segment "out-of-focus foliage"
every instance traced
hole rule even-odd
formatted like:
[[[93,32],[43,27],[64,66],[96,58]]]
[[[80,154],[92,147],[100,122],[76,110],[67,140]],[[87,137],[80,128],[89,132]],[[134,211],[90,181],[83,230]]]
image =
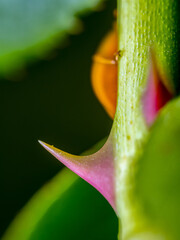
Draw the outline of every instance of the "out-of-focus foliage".
[[[27,239],[32,240],[41,240],[39,239],[47,240],[51,239],[55,240],[62,239],[69,240],[74,239],[85,240],[101,240],[117,239],[117,228],[118,224],[116,215],[105,199],[92,187],[68,169],[64,169],[39,191],[34,196],[15,219],[10,226],[2,240],[23,240]],[[96,151],[104,144],[105,140],[102,140],[91,149],[83,153],[86,154],[90,154]]]
[[[44,186],[30,201],[16,218],[2,239],[5,240],[23,240],[27,239],[32,240],[41,240],[39,239],[47,240],[51,239],[55,240],[62,239],[69,240],[74,239],[85,240],[115,240],[117,237],[117,226],[118,224],[116,215],[103,197],[93,188],[69,170],[65,169],[59,174],[49,183]]]
[[[145,207],[144,211],[151,220],[155,228],[158,226],[159,230],[165,232],[166,236],[170,235],[172,240],[178,240],[180,235],[179,221],[180,211],[179,202],[180,204],[180,169],[180,97],[166,106],[163,110],[152,128],[149,140],[144,150],[142,158],[141,157],[137,177],[137,181],[136,186],[141,205]]]
[[[101,0],[30,0],[1,0],[0,3],[0,74],[7,74],[11,71],[21,67],[25,61],[41,56],[47,52],[69,32],[75,32],[79,30],[80,25],[76,15],[87,10],[91,10],[97,6]]]
[[[1,142],[0,181],[1,196],[0,201],[0,239],[12,220],[37,190],[56,175],[63,166],[54,158],[49,155],[38,143],[38,139],[54,144],[65,151],[74,154],[79,154],[104,137],[108,135],[112,122],[108,117],[94,95],[91,87],[90,76],[92,57],[95,52],[100,41],[112,26],[113,18],[113,10],[116,6],[116,0],[105,2],[103,11],[94,12],[81,18],[84,28],[81,34],[68,36],[65,46],[55,48],[48,58],[43,59],[27,66],[23,75],[12,77],[15,81],[19,77],[24,79],[20,82],[4,81],[0,81],[0,102],[1,116],[0,120],[1,132]]]

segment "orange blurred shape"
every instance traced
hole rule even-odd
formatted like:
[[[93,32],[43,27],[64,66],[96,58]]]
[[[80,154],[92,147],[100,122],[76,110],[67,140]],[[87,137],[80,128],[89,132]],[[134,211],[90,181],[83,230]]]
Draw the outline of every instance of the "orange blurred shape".
[[[118,76],[117,78],[118,59],[120,55],[120,52],[118,52],[118,39],[117,34],[116,23],[114,23],[114,27],[105,37],[101,43],[96,53],[93,58],[93,62],[91,74],[92,85],[95,94],[111,118],[113,119],[115,114],[116,109],[117,95],[117,82]],[[143,97],[144,114],[146,119],[149,115],[153,120],[158,112],[169,100],[173,98],[173,93],[164,85],[164,81],[160,77],[158,71],[156,68],[154,57],[153,59],[153,66],[150,72],[151,81],[147,83],[147,88],[144,96]]]
[[[101,43],[96,53],[93,58],[93,62],[91,74],[91,77],[93,89],[97,97],[111,118],[114,118],[115,113],[116,109],[117,93],[117,59],[116,61],[118,48],[117,35],[116,25],[114,24],[113,30],[110,31],[105,37]]]

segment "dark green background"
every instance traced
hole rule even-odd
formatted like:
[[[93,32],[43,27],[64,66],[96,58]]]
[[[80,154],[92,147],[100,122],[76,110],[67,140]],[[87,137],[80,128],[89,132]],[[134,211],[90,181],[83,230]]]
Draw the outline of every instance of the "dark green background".
[[[112,26],[113,18],[112,12],[115,7],[115,0],[104,2],[103,9],[82,17],[83,29],[79,35],[69,36],[64,42],[63,47],[57,47],[47,59],[43,59],[29,66],[16,76],[12,77],[11,82],[4,78],[0,83],[0,109],[1,113],[0,122],[1,129],[0,162],[0,237],[9,224],[19,211],[36,191],[56,174],[63,166],[54,158],[49,154],[38,144],[37,140],[40,139],[64,150],[75,154],[79,154],[90,147],[109,133],[112,122],[99,103],[93,93],[90,82],[90,76],[92,57],[101,39]]]

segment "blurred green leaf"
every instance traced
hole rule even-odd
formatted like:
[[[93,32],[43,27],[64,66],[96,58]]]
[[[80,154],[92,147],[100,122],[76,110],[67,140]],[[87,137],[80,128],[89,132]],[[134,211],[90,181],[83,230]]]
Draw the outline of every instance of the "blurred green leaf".
[[[10,226],[2,239],[5,240],[47,240],[51,239],[53,240],[60,239],[68,240],[72,239],[87,240],[112,240],[117,238],[118,221],[114,212],[108,203],[95,189],[69,170],[65,169],[57,175],[34,196],[15,219]],[[100,147],[101,147],[105,140],[96,145],[93,151]],[[92,151],[87,151],[85,154],[91,153]]]
[[[65,169],[48,184],[39,191],[24,208],[20,214],[15,219],[2,239],[5,240],[28,240],[26,239],[34,240],[47,240],[51,239],[56,240],[56,239],[69,240],[73,239],[100,240],[112,240],[117,238],[117,220],[116,215],[103,197],[93,188],[67,169]]]
[[[164,232],[166,237],[170,236],[170,239],[176,240],[180,239],[179,217],[180,215],[180,97],[166,106],[163,110],[152,128],[150,136],[142,157],[140,160],[137,176],[136,188],[141,204],[144,208],[145,213],[151,221],[154,227]]]
[[[25,0],[1,0],[0,3],[0,74],[6,74],[24,65],[25,61],[42,56],[58,42],[58,44],[67,33],[78,31],[80,25],[76,15],[85,11],[91,10],[97,6],[101,0],[38,0],[40,1],[32,0],[31,1]]]

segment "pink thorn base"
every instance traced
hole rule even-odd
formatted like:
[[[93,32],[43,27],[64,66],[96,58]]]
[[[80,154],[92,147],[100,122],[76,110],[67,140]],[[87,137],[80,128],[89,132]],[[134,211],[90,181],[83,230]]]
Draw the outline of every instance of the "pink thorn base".
[[[142,99],[143,111],[146,122],[149,126],[152,124],[156,117],[159,111],[168,101],[172,99],[173,95],[170,92],[165,86],[161,80],[157,70],[154,64],[154,63],[151,62],[150,67],[150,71],[147,86],[147,88],[144,94]]]
[[[115,211],[115,201],[114,178],[114,170],[113,157],[112,144],[109,138],[105,144],[99,151],[94,154],[87,156],[77,156],[69,154],[41,141],[39,141],[40,144],[63,164],[74,172],[94,187],[105,197]]]

